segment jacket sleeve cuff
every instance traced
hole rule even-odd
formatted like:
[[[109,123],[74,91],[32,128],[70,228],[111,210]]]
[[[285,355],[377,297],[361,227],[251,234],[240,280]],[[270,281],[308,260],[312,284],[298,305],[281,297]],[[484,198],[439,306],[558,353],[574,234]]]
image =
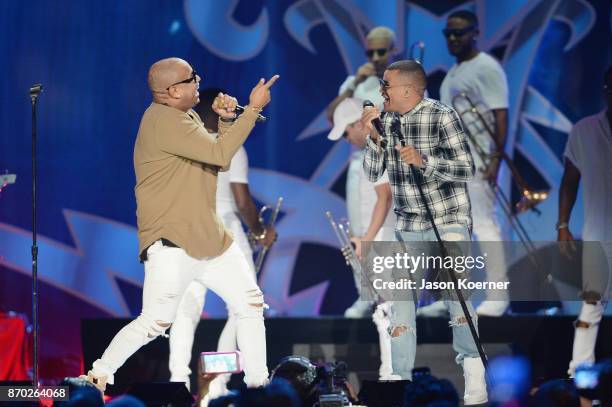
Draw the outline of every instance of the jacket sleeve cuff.
[[[434,172],[437,167],[438,162],[438,158],[433,156],[428,155],[427,158],[427,162],[425,167],[423,170],[423,174],[425,177],[429,177],[433,176]]]
[[[235,120],[230,122],[220,120],[219,118],[218,122],[219,130],[219,134],[221,134],[231,127],[235,123],[239,121],[243,121],[245,120],[254,123],[258,116],[261,111],[261,109],[252,108],[246,105],[244,112]]]

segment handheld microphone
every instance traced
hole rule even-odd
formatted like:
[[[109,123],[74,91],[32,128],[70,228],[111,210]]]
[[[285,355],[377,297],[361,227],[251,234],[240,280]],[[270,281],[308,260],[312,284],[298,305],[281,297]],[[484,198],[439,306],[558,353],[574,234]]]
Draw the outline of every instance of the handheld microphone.
[[[235,106],[235,111],[238,113],[243,113],[245,110],[246,109],[242,106],[238,105]],[[265,122],[267,119],[267,117],[262,115],[263,114],[258,114],[257,120],[255,121],[260,122]]]
[[[381,138],[381,146],[382,148],[386,148],[387,141],[385,137],[385,133],[384,128],[380,119],[376,118],[371,121],[371,122],[379,134]],[[363,108],[370,107],[374,107],[374,104],[369,100],[364,100],[363,103]]]

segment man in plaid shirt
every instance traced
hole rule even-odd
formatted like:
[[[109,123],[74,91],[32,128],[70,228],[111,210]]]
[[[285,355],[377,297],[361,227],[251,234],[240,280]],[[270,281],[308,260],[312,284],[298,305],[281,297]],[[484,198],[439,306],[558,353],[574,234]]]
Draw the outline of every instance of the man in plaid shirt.
[[[475,170],[471,153],[459,117],[453,109],[435,100],[424,98],[426,75],[421,65],[414,61],[398,61],[388,67],[381,81],[381,92],[385,100],[383,114],[375,107],[365,108],[361,120],[370,130],[363,163],[364,169],[370,181],[375,182],[386,169],[389,176],[397,216],[396,235],[401,242],[435,241],[436,237],[427,213],[426,204],[430,209],[442,240],[453,241],[471,241],[471,207],[466,184],[474,176]],[[488,401],[483,366],[459,302],[446,300],[445,304],[450,314],[453,333],[453,346],[457,354],[456,362],[463,366],[465,379],[464,405],[478,404]],[[394,303],[390,332],[392,339],[393,374],[410,380],[416,352],[416,304],[412,301]],[[381,137],[371,123],[380,117],[385,135]],[[467,306],[476,325],[476,318],[472,305],[469,301]],[[426,202],[421,199],[417,183],[421,183]]]

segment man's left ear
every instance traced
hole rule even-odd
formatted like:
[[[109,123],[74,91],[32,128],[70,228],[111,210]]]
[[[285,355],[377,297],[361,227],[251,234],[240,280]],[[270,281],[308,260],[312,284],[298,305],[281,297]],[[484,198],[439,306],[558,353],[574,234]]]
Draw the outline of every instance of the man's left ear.
[[[180,99],[181,97],[181,95],[177,93],[179,92],[173,87],[171,87],[169,91],[166,93],[171,97],[169,98],[176,99]]]

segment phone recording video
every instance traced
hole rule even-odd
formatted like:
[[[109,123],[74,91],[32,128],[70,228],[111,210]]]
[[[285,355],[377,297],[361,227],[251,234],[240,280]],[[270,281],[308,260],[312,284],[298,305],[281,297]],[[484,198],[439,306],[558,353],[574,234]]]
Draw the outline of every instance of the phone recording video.
[[[204,352],[200,354],[201,371],[204,373],[238,373],[242,372],[241,356],[239,351],[235,351],[233,352]]]

